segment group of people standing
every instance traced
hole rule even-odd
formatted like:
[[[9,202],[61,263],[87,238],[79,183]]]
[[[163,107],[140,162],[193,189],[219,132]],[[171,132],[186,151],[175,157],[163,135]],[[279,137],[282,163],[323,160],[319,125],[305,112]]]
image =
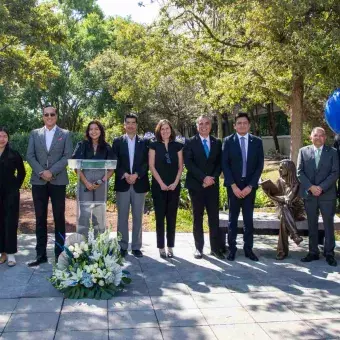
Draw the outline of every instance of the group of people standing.
[[[154,139],[147,140],[137,135],[138,117],[132,113],[124,117],[125,134],[114,139],[112,147],[105,141],[105,129],[99,121],[91,121],[87,127],[85,140],[78,143],[73,153],[70,132],[57,126],[57,111],[53,106],[46,106],[43,111],[44,127],[31,132],[26,159],[32,168],[31,185],[36,217],[36,258],[27,266],[36,266],[47,261],[47,209],[49,198],[51,199],[55,228],[55,252],[56,262],[62,250],[65,236],[65,198],[68,181],[66,167],[69,158],[82,159],[117,160],[114,188],[116,194],[118,217],[117,231],[123,235],[120,244],[122,257],[127,254],[129,242],[128,222],[130,209],[132,213],[132,233],[131,250],[134,257],[142,257],[142,221],[146,194],[150,189],[148,170],[152,173],[151,191],[155,210],[157,242],[160,256],[172,258],[174,254],[176,219],[181,187],[180,181],[184,165],[187,170],[185,185],[189,192],[192,206],[195,247],[194,258],[202,259],[204,244],[203,223],[204,209],[208,216],[211,255],[219,259],[235,260],[237,249],[236,243],[239,214],[242,208],[244,227],[244,252],[246,257],[253,261],[259,261],[253,250],[253,215],[256,192],[264,164],[263,140],[249,133],[250,120],[247,114],[241,113],[236,116],[234,124],[235,133],[225,138],[224,143],[211,135],[212,122],[209,116],[200,116],[197,120],[197,134],[184,143],[176,139],[175,132],[170,122],[164,119],[157,124]],[[320,208],[325,224],[325,252],[327,263],[335,266],[334,245],[335,184],[339,176],[339,161],[335,149],[324,146],[325,132],[320,128],[314,128],[311,138],[313,146],[299,150],[298,175],[301,185],[301,193],[304,198],[309,227],[309,253],[301,260],[308,262],[320,258],[315,240],[318,228],[317,216]],[[8,262],[10,266],[15,265],[19,203],[19,189],[25,177],[25,170],[21,156],[8,145],[9,134],[5,128],[0,129],[0,263]],[[87,170],[78,170],[81,182],[80,198],[84,201],[101,201],[113,171],[104,172]],[[219,227],[219,179],[222,171],[228,194],[229,220],[227,243],[225,230]],[[86,221],[89,217],[81,213],[79,223],[86,232]],[[106,227],[98,222],[99,233]]]

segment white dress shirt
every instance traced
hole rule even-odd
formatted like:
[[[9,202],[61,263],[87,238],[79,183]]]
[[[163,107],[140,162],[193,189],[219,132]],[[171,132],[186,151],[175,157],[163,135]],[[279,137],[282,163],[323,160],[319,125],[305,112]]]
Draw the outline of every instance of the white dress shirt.
[[[240,149],[241,147],[241,138],[244,137],[245,139],[245,145],[246,157],[247,159],[248,149],[249,137],[249,133],[245,134],[247,135],[242,136],[237,133],[238,139],[239,139]]]
[[[203,139],[204,141],[204,139],[207,140],[207,143],[206,143],[210,152],[211,148],[210,141],[210,136],[209,136],[205,138],[200,135],[199,134],[202,144],[204,145]]]
[[[130,170],[131,174],[132,174],[134,158],[135,151],[136,135],[135,135],[132,140],[126,133],[126,136],[128,143],[129,158],[130,166]]]
[[[55,125],[50,131],[45,125],[45,138],[47,151],[49,151],[54,137],[57,126]]]

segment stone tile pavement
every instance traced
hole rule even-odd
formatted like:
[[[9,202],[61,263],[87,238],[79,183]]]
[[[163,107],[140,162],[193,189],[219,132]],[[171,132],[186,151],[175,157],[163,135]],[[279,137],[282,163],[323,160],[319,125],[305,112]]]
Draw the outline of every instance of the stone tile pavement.
[[[261,261],[255,264],[244,257],[243,252],[238,250],[236,262],[221,261],[209,255],[209,248],[204,248],[205,256],[201,261],[193,258],[194,244],[192,234],[176,234],[175,258],[171,260],[161,259],[156,248],[156,233],[143,233],[144,257],[139,260],[128,254],[125,265],[131,273],[133,283],[114,298],[107,301],[85,300],[65,300],[51,285],[47,280],[52,270],[52,264],[45,264],[35,269],[26,268],[25,262],[34,258],[35,236],[20,234],[19,243],[18,266],[9,269],[6,264],[0,266],[0,339],[34,339],[45,340],[98,339],[169,340],[238,339],[340,339],[340,267],[329,267],[324,259],[307,264],[300,263],[300,259],[306,251],[306,241],[301,248],[292,244],[291,256],[282,262],[275,260],[276,236],[256,236],[255,241],[255,250]],[[49,253],[52,260],[53,241],[51,236],[49,246]]]

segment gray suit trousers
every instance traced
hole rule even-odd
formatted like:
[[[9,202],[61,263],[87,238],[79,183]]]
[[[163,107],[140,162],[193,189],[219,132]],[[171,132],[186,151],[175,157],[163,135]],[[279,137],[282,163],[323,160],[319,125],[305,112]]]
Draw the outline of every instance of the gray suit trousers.
[[[142,221],[144,209],[145,199],[146,193],[136,193],[134,189],[132,184],[127,192],[116,192],[117,205],[118,215],[118,222],[117,231],[121,233],[122,239],[119,243],[123,250],[128,250],[129,238],[128,222],[129,216],[130,206],[131,204],[132,216],[132,237],[131,250],[140,250],[142,246]]]
[[[318,224],[319,213],[320,211],[323,219],[325,234],[324,254],[325,256],[330,255],[334,256],[335,241],[334,228],[334,218],[336,207],[336,200],[321,200],[317,197],[311,197],[311,198],[304,200],[305,208],[307,215],[309,235],[309,252],[312,254],[319,254],[318,241]]]

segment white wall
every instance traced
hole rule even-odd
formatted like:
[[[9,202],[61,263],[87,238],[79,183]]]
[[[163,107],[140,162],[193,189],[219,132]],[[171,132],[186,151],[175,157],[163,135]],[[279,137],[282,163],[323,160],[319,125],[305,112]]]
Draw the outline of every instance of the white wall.
[[[290,156],[290,145],[291,139],[290,135],[280,135],[282,136],[278,136],[278,138],[280,149],[280,153],[286,156]],[[274,141],[272,136],[262,136],[264,151],[265,155],[268,154],[269,149],[275,150],[275,146]]]

